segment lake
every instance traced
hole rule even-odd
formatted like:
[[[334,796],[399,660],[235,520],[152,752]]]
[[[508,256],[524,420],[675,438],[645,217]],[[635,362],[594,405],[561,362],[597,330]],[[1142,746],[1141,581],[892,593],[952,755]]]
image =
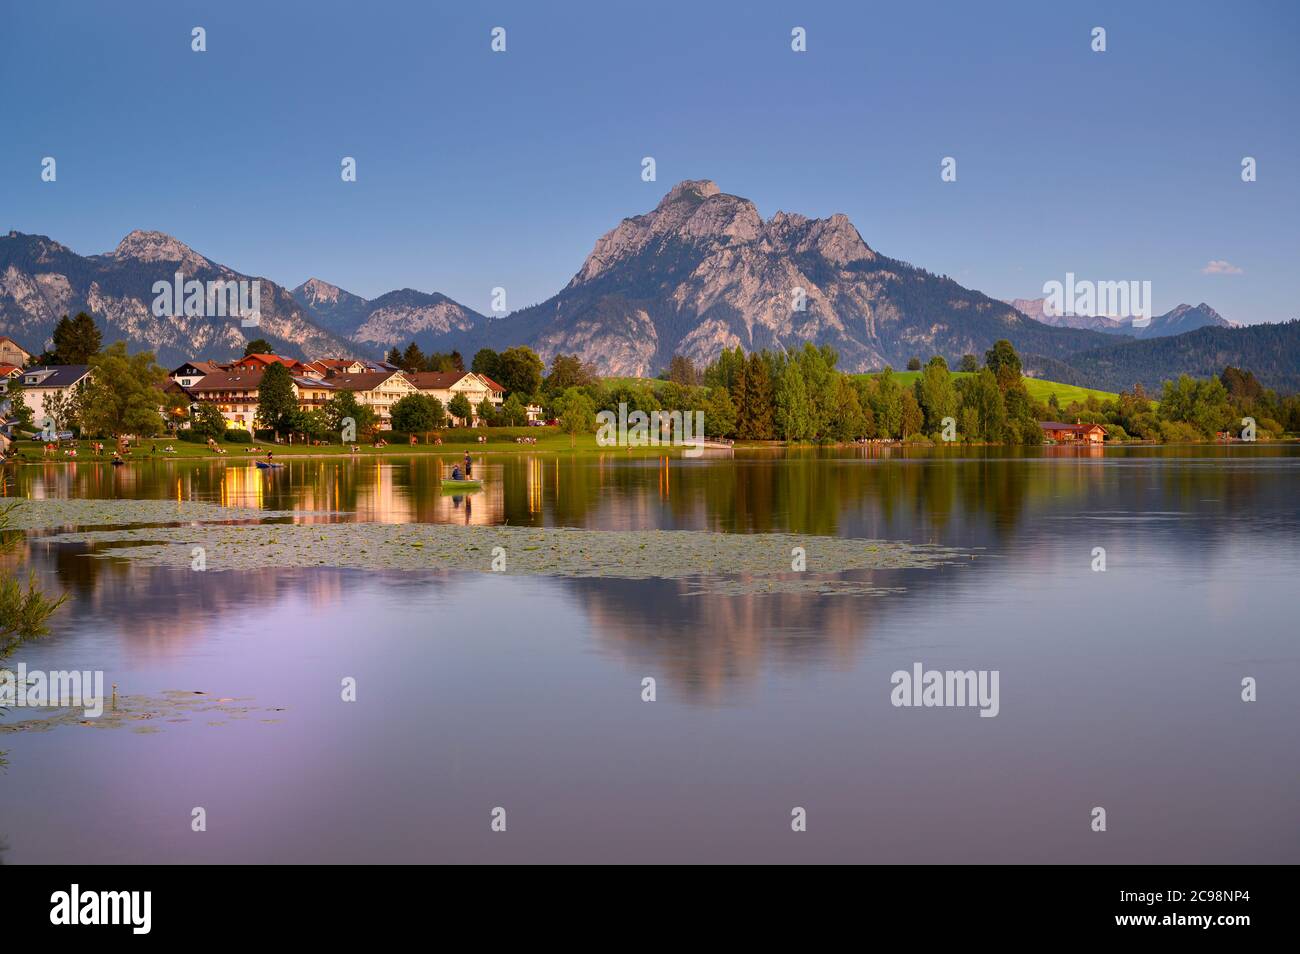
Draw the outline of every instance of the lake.
[[[4,862],[1005,862],[1296,863],[1300,856],[1295,589],[1300,569],[1300,447],[1232,446],[1119,448],[745,450],[692,460],[619,455],[508,454],[475,458],[485,489],[465,497],[439,492],[434,458],[290,459],[276,472],[228,461],[50,464],[9,470],[8,496],[201,502],[275,512],[277,525],[304,528],[344,522],[807,536],[806,572],[783,567],[776,587],[757,589],[712,564],[698,578],[472,572],[437,565],[413,571],[331,566],[336,548],[313,567],[152,566],[46,530],[30,532],[23,555],[46,589],[69,593],[47,639],[21,647],[5,664],[34,670],[101,669],[124,699],[116,723],[98,725],[15,708],[0,717],[0,836]],[[997,673],[996,716],[971,705],[895,706],[895,673],[927,670]],[[953,548],[938,564],[841,572],[818,564],[818,537]],[[206,831],[191,830],[194,808],[204,809]],[[1242,701],[1246,678],[1255,680],[1257,700]],[[806,813],[806,831],[791,830],[796,808]]]

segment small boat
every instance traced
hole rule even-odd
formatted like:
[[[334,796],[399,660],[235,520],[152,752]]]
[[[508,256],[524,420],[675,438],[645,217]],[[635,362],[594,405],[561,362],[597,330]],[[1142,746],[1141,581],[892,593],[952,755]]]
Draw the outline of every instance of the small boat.
[[[258,460],[254,462],[256,467],[259,469],[276,469],[285,466],[281,463]]]
[[[442,493],[462,493],[480,490],[483,484],[480,480],[470,479],[463,479],[457,480],[448,478],[442,481],[440,487]]]
[[[116,467],[119,466],[124,466],[126,462],[121,459],[113,459],[111,462],[112,466]]]

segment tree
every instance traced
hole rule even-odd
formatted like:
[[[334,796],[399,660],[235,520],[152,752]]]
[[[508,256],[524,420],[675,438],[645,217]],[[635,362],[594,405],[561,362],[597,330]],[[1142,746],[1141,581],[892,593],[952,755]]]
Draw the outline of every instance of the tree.
[[[119,440],[126,435],[151,436],[164,430],[164,422],[159,410],[165,404],[162,389],[166,381],[166,372],[155,363],[153,352],[143,351],[128,356],[125,342],[118,341],[92,360],[92,373],[86,389],[81,415],[82,429],[91,433],[107,435]]]
[[[912,391],[902,389],[900,397],[900,436],[904,438],[912,437],[921,433],[924,426],[924,415]]]
[[[866,435],[867,423],[855,384],[848,375],[838,374],[835,386],[834,409],[831,419],[829,435],[839,442],[846,443],[857,439]]]
[[[453,369],[457,372],[464,372],[465,368],[464,364],[463,357],[458,350],[453,350],[448,357]]]
[[[683,386],[693,387],[699,384],[699,374],[694,363],[689,357],[678,354],[671,358],[668,370],[668,380]]]
[[[719,355],[717,359],[706,367],[703,374],[703,384],[709,387],[722,387],[732,392],[732,400],[735,400],[734,388],[740,372],[745,366],[746,360],[743,350],[738,344],[735,349],[724,349]]]
[[[485,375],[499,383],[499,355],[494,349],[484,348],[476,352],[471,364],[471,371],[477,374]]]
[[[427,434],[438,426],[438,416],[433,405],[437,399],[418,393],[405,395],[393,404],[390,412],[392,427],[395,431],[410,434],[424,434],[427,442]],[[436,411],[441,412],[441,405],[439,401],[439,407]]]
[[[703,406],[706,436],[714,438],[723,438],[731,436],[736,432],[737,414],[728,389],[722,386],[708,388],[707,396]]]
[[[244,353],[245,357],[255,354],[274,354],[274,349],[263,337],[246,342]]]
[[[775,396],[775,416],[778,435],[786,441],[803,441],[812,439],[815,433],[802,371],[798,363],[790,362],[785,368],[777,384]]]
[[[388,352],[385,359],[385,363],[400,368],[402,363],[402,355],[398,348],[394,346]]]
[[[542,383],[543,362],[534,351],[526,346],[516,346],[508,349],[500,354],[497,364],[497,375],[488,374],[504,388],[507,394],[518,393],[524,398],[529,398],[538,393]]]
[[[961,418],[964,435],[968,440],[981,440],[994,443],[1004,440],[1006,432],[1006,411],[1002,393],[998,386],[996,376],[987,368],[964,380],[961,395],[963,410],[970,409],[973,413],[971,420],[977,421],[977,432],[965,432],[969,420],[966,415]]]
[[[527,424],[527,408],[520,399],[518,395],[512,394],[503,402],[499,415],[500,421],[505,426],[523,426]]]
[[[281,433],[293,433],[292,415],[298,410],[297,396],[290,372],[283,364],[276,362],[269,365],[262,375],[258,391],[258,405],[256,420],[259,427],[273,430],[278,438]]]
[[[425,363],[425,370],[448,373],[464,370],[457,366],[457,358],[450,354],[435,352],[427,356]]]
[[[978,371],[978,360],[975,354],[964,354],[961,359],[958,368],[959,371],[965,373],[974,373]]]
[[[217,440],[224,436],[227,427],[227,423],[220,410],[214,403],[198,403],[193,409],[191,419],[191,431],[201,437]]]
[[[53,349],[50,363],[56,365],[77,365],[88,364],[91,358],[99,352],[102,346],[102,336],[93,319],[84,312],[79,312],[71,321],[65,314],[58,322],[53,333]]]
[[[0,407],[13,423],[15,432],[29,432],[33,430],[34,424],[34,413],[23,397],[24,388],[21,374],[9,379],[4,394],[4,399],[0,403]]]
[[[422,351],[413,340],[403,353],[399,363],[401,368],[406,371],[412,373],[423,372],[426,367],[426,358]]]
[[[999,388],[1004,390],[1012,384],[1020,379],[1022,368],[1021,361],[1011,342],[1005,339],[1000,339],[985,353],[985,363],[987,368],[994,373]]]
[[[799,366],[804,382],[804,387],[807,397],[809,421],[805,439],[811,440],[824,438],[829,433],[834,412],[834,403],[836,392],[835,380],[836,374],[834,368],[839,356],[830,346],[817,347],[807,341],[803,348],[792,356],[792,360]]]
[[[915,357],[910,358],[907,364],[907,371],[918,371],[922,368],[920,357],[913,356]]]
[[[554,396],[562,393],[572,387],[586,387],[597,382],[598,376],[593,365],[584,361],[577,355],[561,355],[555,355],[550,373],[544,380],[543,388],[546,395]]]
[[[454,421],[458,421],[460,426],[468,426],[472,415],[472,406],[464,393],[458,392],[451,399],[447,405],[447,409]]]
[[[571,447],[576,447],[576,434],[593,432],[595,428],[595,407],[589,397],[579,388],[571,388],[564,392],[557,403],[560,430],[571,437]]]
[[[498,417],[496,408],[488,396],[484,396],[475,409],[478,418],[480,422],[487,426],[497,426],[498,422]]]
[[[741,381],[742,401],[737,400],[737,431],[740,439],[771,440],[775,438],[774,405],[773,387],[768,364],[759,353],[752,353],[747,361]]]
[[[888,438],[907,436],[902,432],[902,388],[894,376],[893,369],[887,366],[875,379],[876,387],[869,397],[869,401],[875,420],[878,432],[881,437]]]
[[[358,434],[372,435],[378,424],[378,419],[373,409],[360,403],[352,391],[341,391],[328,401],[322,409],[322,416],[329,432],[342,432],[346,421],[350,419],[353,423]]]
[[[957,394],[943,358],[936,358],[927,364],[915,386],[916,397],[924,414],[924,424],[925,432],[931,434],[941,430],[943,418],[951,416],[955,420],[958,403]]]
[[[85,405],[86,385],[84,381],[73,388],[47,393],[42,399],[42,409],[40,417],[34,423],[43,430],[48,422],[56,432],[72,431],[82,429],[82,413]]]

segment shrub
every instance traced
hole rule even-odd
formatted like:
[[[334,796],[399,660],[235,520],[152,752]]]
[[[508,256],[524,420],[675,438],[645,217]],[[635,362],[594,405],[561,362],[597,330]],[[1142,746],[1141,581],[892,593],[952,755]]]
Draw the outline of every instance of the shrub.
[[[229,443],[248,444],[252,443],[253,437],[248,431],[241,428],[229,428],[223,436],[223,440]]]
[[[1166,443],[1183,443],[1203,440],[1202,435],[1193,427],[1185,422],[1167,421],[1162,421],[1159,426],[1161,440]]]

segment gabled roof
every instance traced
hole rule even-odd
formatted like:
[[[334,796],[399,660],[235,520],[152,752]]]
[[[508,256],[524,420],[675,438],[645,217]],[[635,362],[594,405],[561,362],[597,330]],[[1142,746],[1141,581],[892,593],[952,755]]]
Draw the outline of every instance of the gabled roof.
[[[0,344],[7,342],[25,353],[30,355],[31,353],[20,344],[13,339],[7,336],[0,336]]]
[[[194,361],[192,362],[187,362],[169,372],[171,376],[191,373],[186,369],[191,369],[195,372],[202,374],[210,374],[222,369],[216,362],[206,361]]]
[[[505,390],[503,386],[502,386],[486,375],[475,372],[476,375],[492,390],[496,392],[504,393]]]
[[[470,372],[455,371],[449,372],[430,372],[406,372],[405,376],[417,389],[426,390],[446,390],[470,374]]]
[[[258,362],[268,367],[270,364],[279,363],[291,368],[302,364],[297,359],[289,358],[273,354],[253,353],[242,357],[233,362],[232,365],[250,361]]]
[[[5,378],[13,376],[22,372],[21,366],[5,363],[0,363],[0,376]]]
[[[263,374],[261,369],[254,370],[216,371],[205,376],[190,387],[190,392],[221,391],[235,391],[254,390],[259,387]]]
[[[25,383],[25,387],[46,388],[62,388],[76,384],[89,374],[91,368],[87,365],[64,365],[62,366],[47,366],[29,369],[24,372],[24,377],[39,374],[44,375],[40,381],[29,385]]]
[[[396,372],[388,371],[379,371],[377,372],[366,372],[355,374],[337,374],[327,379],[331,386],[348,391],[368,391],[377,388],[395,376],[402,376]]]
[[[265,371],[259,368],[247,370],[237,369],[233,371],[217,371],[203,377],[188,389],[191,394],[218,391],[239,391],[258,390]],[[335,379],[326,380],[291,374],[290,379],[298,388],[332,389],[336,386]]]

